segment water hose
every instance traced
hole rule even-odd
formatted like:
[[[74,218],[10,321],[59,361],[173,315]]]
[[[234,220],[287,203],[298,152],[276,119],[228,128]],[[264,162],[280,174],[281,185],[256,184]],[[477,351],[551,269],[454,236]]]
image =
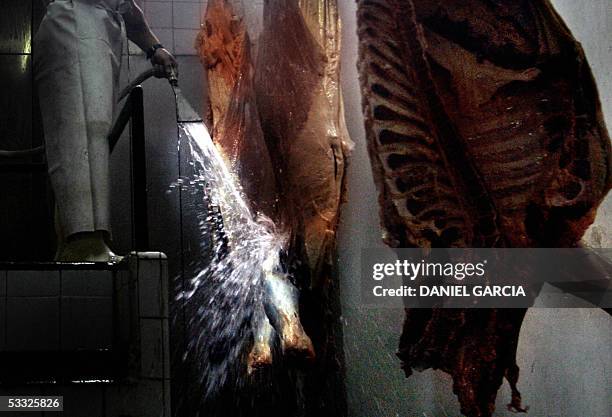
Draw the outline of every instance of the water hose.
[[[46,146],[42,145],[35,148],[11,151],[11,150],[0,150],[0,159],[19,159],[31,157],[44,154]],[[150,78],[156,75],[156,70],[152,68],[145,71],[139,75],[122,90],[119,95],[118,102],[122,101],[136,86],[140,85]],[[108,137],[113,137],[117,132],[116,126],[120,125],[125,126],[122,122],[126,115],[123,111],[113,124]],[[178,88],[178,80],[174,72],[168,78],[169,81],[173,88]],[[177,97],[177,107],[178,105],[178,99]]]
[[[155,70],[156,69],[152,68],[145,71],[139,75],[123,89],[120,93],[117,101],[119,102],[123,100],[130,93],[132,89],[141,84],[150,78],[155,75]]]

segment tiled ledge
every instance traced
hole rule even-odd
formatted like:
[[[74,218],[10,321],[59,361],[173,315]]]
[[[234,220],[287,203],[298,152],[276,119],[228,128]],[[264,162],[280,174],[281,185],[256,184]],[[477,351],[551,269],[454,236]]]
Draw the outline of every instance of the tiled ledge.
[[[33,263],[27,262],[0,262],[0,271],[60,271],[65,270],[69,271],[73,270],[88,271],[100,271],[98,270],[113,271],[120,270],[128,268],[128,264],[127,259],[119,263],[91,262],[76,263],[58,262],[37,262]]]

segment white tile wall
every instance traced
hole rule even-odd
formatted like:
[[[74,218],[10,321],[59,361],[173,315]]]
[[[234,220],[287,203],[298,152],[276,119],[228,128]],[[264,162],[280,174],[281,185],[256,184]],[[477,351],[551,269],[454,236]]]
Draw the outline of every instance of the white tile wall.
[[[207,0],[137,0],[143,9],[150,25],[153,31],[165,47],[176,55],[181,55],[185,56],[196,55],[194,44],[202,19],[206,9]],[[129,47],[129,52],[132,56],[142,54],[139,48],[130,42]]]
[[[202,8],[199,2],[175,2],[173,4],[173,27],[176,29],[192,29],[199,30],[202,13]]]
[[[194,42],[198,33],[198,29],[174,29],[174,51],[176,55],[196,55],[194,44]]]
[[[147,1],[145,14],[151,27],[156,28],[173,28],[173,5],[171,2],[163,1]]]

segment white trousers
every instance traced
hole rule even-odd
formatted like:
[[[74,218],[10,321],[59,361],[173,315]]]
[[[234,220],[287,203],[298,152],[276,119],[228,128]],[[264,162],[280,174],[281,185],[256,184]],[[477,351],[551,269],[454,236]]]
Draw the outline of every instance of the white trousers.
[[[49,172],[58,210],[61,232],[65,236],[80,232],[110,231],[110,205],[109,146],[107,136],[112,125],[115,108],[125,30],[121,16],[110,8],[108,4],[121,0],[56,0],[48,5],[46,15],[34,40],[34,69],[40,100]]]

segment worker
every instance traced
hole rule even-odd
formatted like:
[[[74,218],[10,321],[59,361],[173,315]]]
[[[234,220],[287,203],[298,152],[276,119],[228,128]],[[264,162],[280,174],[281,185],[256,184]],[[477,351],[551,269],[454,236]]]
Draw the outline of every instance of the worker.
[[[170,52],[164,48],[151,30],[140,7],[132,0],[41,0],[45,3],[46,14],[34,39],[34,72],[40,100],[49,173],[56,203],[56,227],[59,239],[56,260],[70,262],[111,262],[120,260],[109,247],[111,238],[110,211],[109,146],[107,137],[112,125],[117,98],[122,56],[126,49],[125,38],[129,39],[144,51],[155,68],[157,77],[169,77],[177,73],[177,62]]]

